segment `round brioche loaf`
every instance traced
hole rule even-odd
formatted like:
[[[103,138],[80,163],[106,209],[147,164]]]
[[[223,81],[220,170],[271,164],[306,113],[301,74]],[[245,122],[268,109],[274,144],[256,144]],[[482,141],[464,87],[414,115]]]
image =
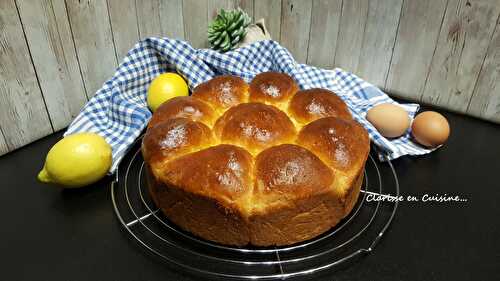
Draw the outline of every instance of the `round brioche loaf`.
[[[219,76],[196,87],[191,96],[174,98],[161,105],[153,115],[142,143],[142,152],[146,163],[149,190],[154,202],[170,220],[183,229],[205,239],[223,244],[239,246],[250,244],[258,246],[287,245],[314,238],[328,230],[349,214],[357,200],[363,179],[364,167],[370,149],[369,138],[365,129],[353,119],[345,103],[331,91],[320,89],[300,90],[294,80],[286,74],[273,72],[257,74],[249,86],[240,78],[232,76]]]

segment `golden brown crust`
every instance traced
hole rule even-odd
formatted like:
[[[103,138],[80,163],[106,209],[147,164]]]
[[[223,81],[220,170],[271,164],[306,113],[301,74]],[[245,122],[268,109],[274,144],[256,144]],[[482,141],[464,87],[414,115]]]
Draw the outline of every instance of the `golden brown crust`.
[[[328,90],[313,88],[315,89],[303,90],[296,93],[290,102],[289,109],[290,114],[300,123],[308,123],[323,117],[336,117],[348,120],[352,120],[352,117],[345,103],[334,93]]]
[[[332,190],[315,194],[311,196],[295,200],[293,204],[275,204],[266,209],[256,211],[250,214],[242,213],[239,209],[225,206],[215,199],[193,193],[171,185],[167,186],[163,182],[156,180],[152,173],[148,172],[148,184],[150,192],[156,204],[161,208],[163,213],[172,221],[183,229],[207,240],[229,245],[242,246],[249,244],[259,246],[282,245],[289,245],[316,237],[328,230],[351,212],[356,203],[363,180],[363,175],[362,171],[350,182],[348,192],[344,195],[340,195]]]
[[[252,184],[250,176],[252,171],[253,161],[251,155],[244,149],[232,145],[223,144],[212,147],[177,158],[168,162],[159,176],[164,182],[187,191],[223,201],[229,204],[250,192],[252,188]]]
[[[198,121],[203,123],[209,125],[213,123],[215,118],[215,114],[213,110],[209,105],[202,101],[189,96],[183,97],[175,97],[164,103],[158,107],[148,124],[148,128],[150,128],[169,119],[180,117],[188,118],[194,121]]]
[[[356,202],[363,180],[363,173],[351,183],[348,191],[350,196],[344,196],[332,191],[317,193],[310,196],[296,200],[293,204],[281,205],[273,205],[264,212],[257,213],[249,219],[250,243],[257,246],[285,245],[289,245],[311,239],[327,231],[337,224],[346,216],[350,213]]]
[[[164,183],[155,179],[152,172],[148,166],[146,170],[149,191],[152,196],[155,203],[169,219],[184,230],[194,233],[198,236],[208,240],[224,244],[235,245],[245,245],[249,243],[249,233],[248,226],[244,218],[236,208],[227,207],[223,205],[216,199],[195,193],[170,185],[168,186]]]
[[[262,204],[271,201],[307,197],[322,192],[330,187],[333,181],[334,176],[332,170],[325,165],[321,160],[308,150],[299,146],[291,144],[282,144],[284,145],[274,146],[263,151],[256,157],[255,164],[255,176],[256,188],[254,195]]]
[[[345,104],[331,92],[318,89],[297,92],[298,87],[289,75],[277,73],[264,73],[256,76],[248,88],[241,79],[229,76],[218,77],[197,87],[192,97],[176,98],[165,103],[155,112],[143,141],[142,151],[147,164],[149,190],[154,201],[169,219],[183,229],[205,239],[224,244],[242,246],[248,244],[260,246],[287,245],[313,238],[334,226],[350,212],[357,200],[362,182],[364,166],[369,152],[369,137],[363,127],[353,120]],[[277,87],[277,92],[267,93],[261,89],[261,85]],[[223,90],[229,80],[232,91]]]
[[[277,103],[286,102],[298,91],[299,87],[291,77],[283,73],[275,72],[264,72],[256,75],[250,84],[249,91],[249,102]]]
[[[248,97],[248,84],[242,79],[236,76],[225,75],[214,78],[197,86],[193,91],[192,96],[210,104],[217,109],[224,109],[245,102]]]
[[[326,163],[339,170],[343,171],[356,170],[365,163],[369,152],[369,138],[365,129],[358,123],[352,120],[346,120],[334,117],[327,117],[315,121],[303,127],[298,136],[297,143],[311,150]]]
[[[258,151],[270,146],[288,141],[292,141],[295,136],[295,127],[286,114],[275,107],[259,103],[244,103],[231,108],[225,112],[223,116],[217,120],[214,129],[216,135],[220,138],[223,143],[229,143],[238,145],[246,148],[253,152]]]
[[[178,156],[210,144],[212,141],[212,132],[207,126],[202,123],[185,118],[172,118],[174,119],[169,119],[153,127],[148,129],[143,139],[142,148],[142,152],[146,162],[152,163],[160,161],[166,158],[170,158]]]

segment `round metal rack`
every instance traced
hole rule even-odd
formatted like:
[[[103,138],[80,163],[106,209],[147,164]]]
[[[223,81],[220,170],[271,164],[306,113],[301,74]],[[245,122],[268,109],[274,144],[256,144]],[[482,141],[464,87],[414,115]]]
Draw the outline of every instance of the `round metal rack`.
[[[366,164],[364,181],[358,201],[350,215],[329,231],[311,240],[285,247],[231,247],[203,240],[181,230],[167,219],[153,203],[147,191],[144,172],[144,163],[140,149],[141,138],[139,138],[119,166],[115,180],[112,184],[112,200],[115,212],[121,224],[139,245],[166,261],[193,274],[211,278],[225,278],[263,280],[286,279],[301,276],[313,277],[316,273],[332,270],[338,266],[352,261],[356,258],[373,251],[375,247],[392,222],[398,205],[399,185],[396,173],[390,161],[379,162],[374,148]]]

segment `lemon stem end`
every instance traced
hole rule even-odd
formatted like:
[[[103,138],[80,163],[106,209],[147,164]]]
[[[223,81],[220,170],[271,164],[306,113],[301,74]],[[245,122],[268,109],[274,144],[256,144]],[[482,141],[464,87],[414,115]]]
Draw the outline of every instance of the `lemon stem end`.
[[[39,173],[37,177],[40,182],[45,183],[50,183],[51,181],[51,179],[45,168],[43,168]]]

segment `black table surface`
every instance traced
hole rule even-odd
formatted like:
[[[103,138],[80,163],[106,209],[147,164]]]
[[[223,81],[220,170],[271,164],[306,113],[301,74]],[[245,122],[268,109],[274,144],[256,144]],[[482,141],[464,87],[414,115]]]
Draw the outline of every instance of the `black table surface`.
[[[500,201],[500,185],[497,180],[500,169],[500,126],[461,115],[441,111],[449,120],[453,132],[446,145],[432,154],[418,157],[404,157],[393,162],[400,180],[401,194],[420,196],[424,194],[457,195],[468,200],[464,202],[431,203],[427,202],[401,202],[391,227],[373,252],[350,265],[319,276],[317,280],[500,280]],[[199,279],[152,256],[138,246],[123,229],[114,214],[110,196],[110,178],[106,178],[92,186],[76,190],[64,190],[38,183],[36,176],[50,147],[61,138],[62,133],[57,133],[18,150],[0,157],[0,205],[2,216],[0,229],[1,280],[195,280]]]

